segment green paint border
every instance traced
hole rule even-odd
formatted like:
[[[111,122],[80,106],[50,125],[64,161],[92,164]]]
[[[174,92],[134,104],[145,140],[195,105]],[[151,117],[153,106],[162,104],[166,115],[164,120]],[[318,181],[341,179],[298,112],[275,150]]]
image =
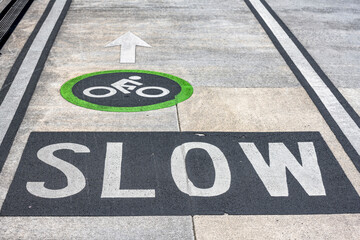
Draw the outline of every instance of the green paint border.
[[[90,109],[103,111],[114,112],[135,112],[155,110],[170,107],[175,105],[186,100],[192,96],[193,92],[193,88],[190,83],[178,77],[168,74],[159,72],[143,70],[109,70],[107,71],[102,71],[85,74],[72,79],[63,84],[60,90],[61,96],[69,102],[78,106]],[[86,78],[93,76],[104,74],[115,73],[119,72],[123,72],[144,73],[156,75],[168,78],[176,82],[180,85],[181,89],[180,94],[176,95],[174,99],[164,102],[151,105],[144,106],[130,107],[121,107],[105,106],[92,103],[88,102],[84,100],[80,99],[73,94],[72,89],[75,84],[80,81]]]

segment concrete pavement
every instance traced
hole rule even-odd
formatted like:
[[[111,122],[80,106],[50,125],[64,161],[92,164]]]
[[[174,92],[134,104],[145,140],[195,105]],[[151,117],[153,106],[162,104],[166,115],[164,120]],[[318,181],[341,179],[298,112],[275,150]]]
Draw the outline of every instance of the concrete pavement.
[[[14,178],[26,178],[17,171],[24,150],[31,132],[200,132],[237,132],[268,133],[319,132],[349,181],[343,188],[354,190],[359,201],[360,187],[360,175],[355,162],[358,158],[348,151],[329,117],[302,85],[290,66],[245,2],[236,0],[218,1],[99,1],[73,0],[50,51],[30,102],[0,174],[0,207],[4,202]],[[78,216],[0,216],[1,238],[8,239],[62,239],[66,238],[87,239],[266,239],[307,239],[311,238],[330,239],[346,238],[355,240],[359,234],[360,215],[347,210],[336,214],[330,206],[328,213],[306,214],[286,214],[266,215],[224,214],[220,216],[208,214],[177,216],[111,216],[92,216],[86,213]],[[360,70],[356,63],[359,58],[358,48],[360,41],[356,14],[360,6],[355,0],[349,4],[337,1],[280,1],[266,1],[307,50],[356,113],[360,112],[358,75]],[[166,73],[182,78],[192,85],[194,92],[190,98],[174,106],[158,110],[137,112],[108,112],[79,107],[65,100],[60,94],[60,87],[68,81],[83,74],[114,69],[139,69]],[[32,5],[2,50],[0,69],[0,84],[3,84],[20,51],[41,17],[49,1],[37,0]],[[151,48],[136,47],[136,64],[119,63],[120,47],[104,48],[107,44],[128,31],[132,32],[152,46]],[[289,184],[290,196],[305,200],[315,198],[303,193],[298,186]],[[83,203],[74,201],[74,209],[85,203],[86,197]],[[328,173],[321,169],[323,174],[338,174],[339,170]],[[293,178],[288,171],[288,182],[292,184]],[[328,185],[338,185],[336,177]],[[263,151],[263,155],[266,159],[270,152]],[[253,202],[262,197],[254,196]],[[297,144],[297,139],[288,139]],[[259,192],[267,193],[262,187]],[[41,182],[50,179],[36,179]],[[206,182],[206,177],[198,179]],[[294,212],[297,207],[294,201]]]

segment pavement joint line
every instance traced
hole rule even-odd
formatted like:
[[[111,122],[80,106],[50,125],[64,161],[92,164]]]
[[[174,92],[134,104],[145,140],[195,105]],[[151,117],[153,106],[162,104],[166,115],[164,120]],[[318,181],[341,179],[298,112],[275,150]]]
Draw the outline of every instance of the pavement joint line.
[[[191,217],[192,221],[192,225],[193,239],[196,240],[197,240],[195,226],[194,216],[195,217],[193,214]]]
[[[71,3],[71,0],[51,0],[47,8],[40,19],[33,33],[29,38],[18,58],[15,63],[4,84],[11,83],[11,85],[3,99],[0,106],[0,172],[8,155],[16,134],[25,115],[25,113],[40,76],[50,50]]]
[[[180,122],[180,117],[179,113],[178,104],[175,105],[176,111],[177,123],[179,124],[177,124],[179,132],[182,132]]]
[[[266,2],[265,0],[244,0],[266,32],[288,65],[300,82],[337,138],[356,167],[360,172],[360,124],[359,117],[350,105],[338,90],[327,77],[311,56],[276,14]]]

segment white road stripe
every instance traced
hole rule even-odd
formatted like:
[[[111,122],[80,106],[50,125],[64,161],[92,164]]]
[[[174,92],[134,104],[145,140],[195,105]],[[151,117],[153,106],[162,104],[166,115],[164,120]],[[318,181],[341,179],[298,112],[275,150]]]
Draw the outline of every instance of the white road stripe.
[[[4,140],[4,138],[14,117],[23,96],[26,90],[36,66],[40,58],[42,52],[50,36],[53,29],[61,14],[61,13],[65,6],[66,0],[56,0],[49,14],[40,29],[22,63],[11,85],[11,86],[0,107],[0,145]]]
[[[340,128],[341,130],[360,156],[360,129],[355,122],[343,107],[331,91],[315,71],[294,43],[279,24],[259,0],[250,0],[251,3],[275,36],[281,45],[315,92]]]

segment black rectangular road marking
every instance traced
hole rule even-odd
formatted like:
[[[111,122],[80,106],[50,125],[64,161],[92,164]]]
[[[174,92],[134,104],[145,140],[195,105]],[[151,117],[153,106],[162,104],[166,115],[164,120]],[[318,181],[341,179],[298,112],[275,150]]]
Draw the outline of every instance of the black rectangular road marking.
[[[14,179],[1,209],[0,215],[7,216],[122,216],[165,215],[252,214],[319,214],[360,213],[359,196],[345,175],[326,144],[318,132],[260,133],[201,132],[115,132],[111,133],[99,132],[32,132],[24,151]]]

